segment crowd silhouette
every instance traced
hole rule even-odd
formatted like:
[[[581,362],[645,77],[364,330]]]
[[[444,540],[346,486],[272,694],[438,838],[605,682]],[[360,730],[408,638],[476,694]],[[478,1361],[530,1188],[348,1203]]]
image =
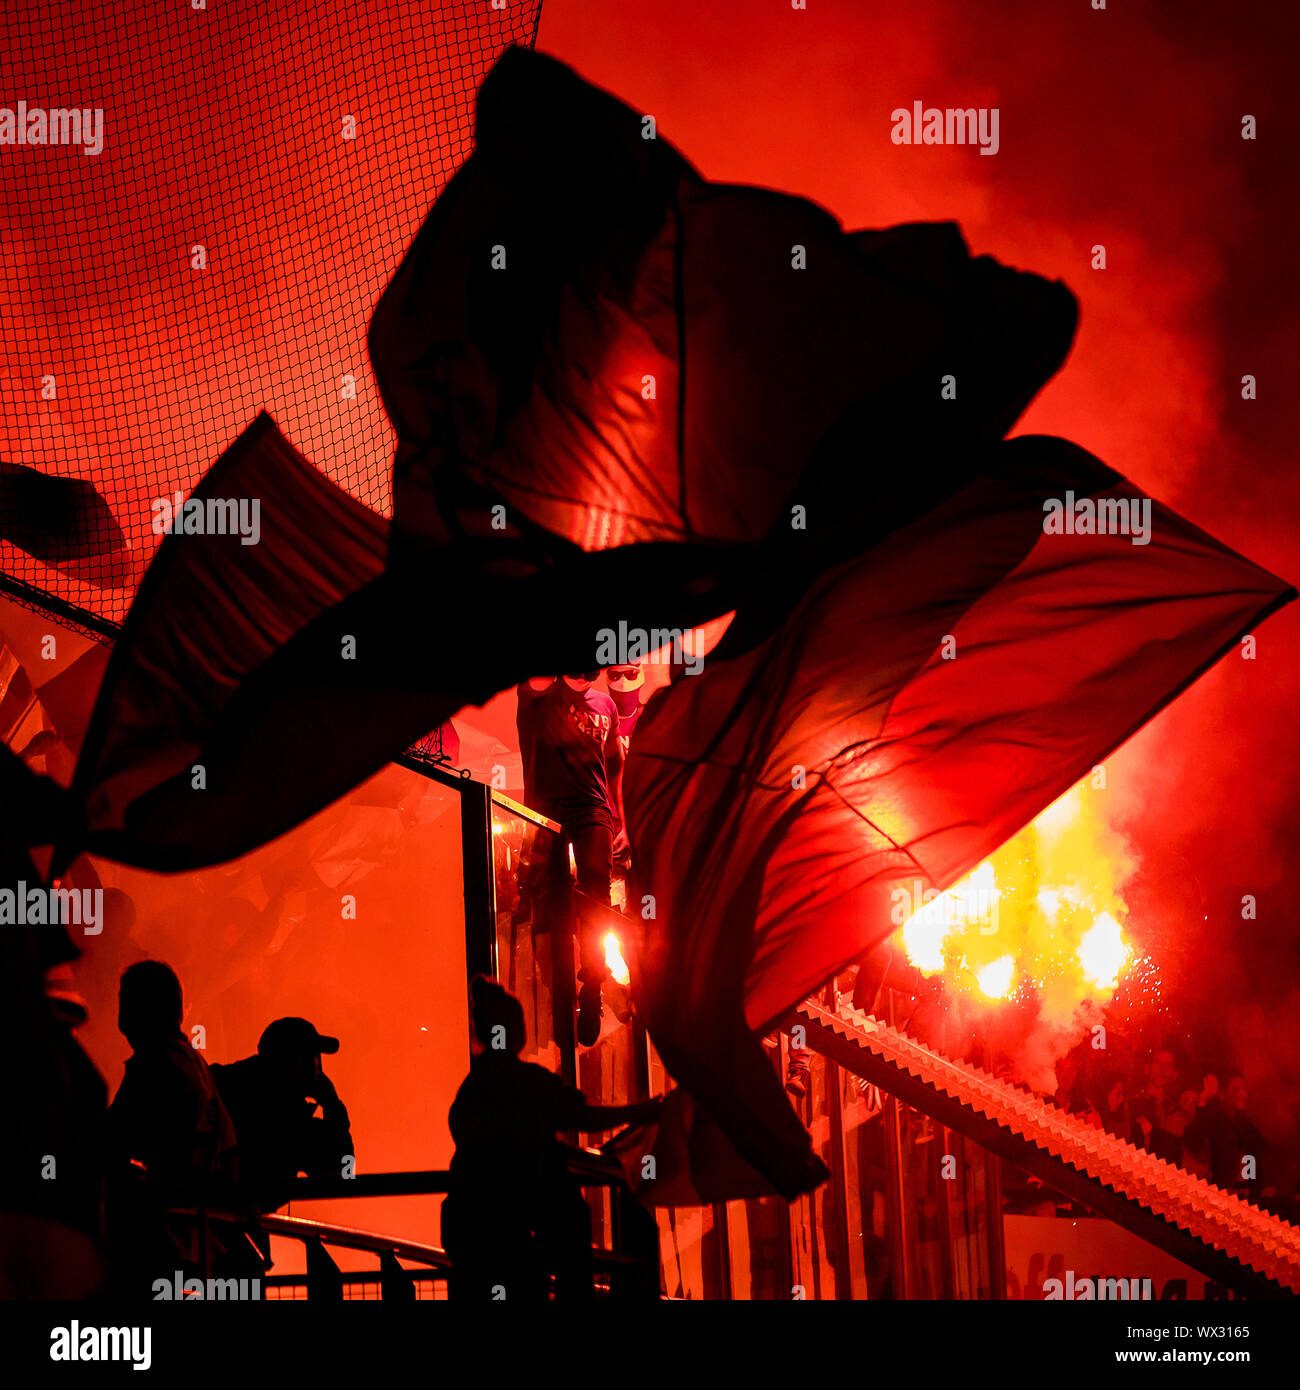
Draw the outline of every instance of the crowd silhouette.
[[[341,1045],[302,1017],[277,1018],[266,1027],[253,1056],[211,1066],[183,1029],[185,1005],[181,980],[168,964],[147,958],[125,969],[119,983],[118,1027],[132,1048],[121,1083],[106,1109],[107,1090],[75,1041],[74,1029],[86,1019],[85,1005],[58,967],[47,975],[47,997],[73,1057],[85,1063],[87,1111],[102,1118],[83,1134],[88,1194],[103,1191],[102,1209],[88,1196],[83,1226],[104,1236],[108,1274],[102,1291],[116,1297],[149,1298],[156,1280],[258,1277],[273,1267],[268,1238],[259,1228],[258,1216],[285,1204],[298,1177],[352,1177],[355,1155],[348,1110],[322,1065]],[[499,984],[480,976],[470,983],[476,1053],[447,1117],[456,1148],[442,1216],[443,1240],[452,1265],[448,1291],[455,1299],[586,1300],[594,1296],[591,1215],[562,1137],[650,1122],[658,1116],[661,1100],[613,1107],[592,1105],[580,1090],[520,1055],[527,1042],[523,1006]],[[657,1237],[652,1217],[639,1211],[626,1214],[625,1244],[642,1249],[652,1270]]]

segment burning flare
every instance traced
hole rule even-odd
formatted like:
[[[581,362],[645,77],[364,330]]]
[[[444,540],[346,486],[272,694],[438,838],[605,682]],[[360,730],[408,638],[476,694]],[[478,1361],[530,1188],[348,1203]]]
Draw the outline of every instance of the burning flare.
[[[975,977],[982,992],[990,998],[997,999],[1005,997],[1009,991],[1014,977],[1015,962],[1011,955],[1006,955],[986,965],[975,972]]]
[[[1135,954],[1125,938],[1121,923],[1127,910],[1118,890],[1133,869],[1120,841],[1105,825],[1095,802],[1078,786],[1045,810],[1033,823],[945,893],[932,895],[902,924],[901,935],[909,961],[926,976],[941,975],[947,991],[970,999],[998,1001],[1037,994],[1044,1020],[1059,1027],[1087,1000],[1102,1003],[1111,996]]]
[[[603,939],[606,965],[616,983],[625,987],[630,983],[630,971],[623,957],[618,936],[614,931],[608,931]]]
[[[1128,962],[1131,952],[1124,940],[1120,925],[1109,912],[1102,912],[1096,918],[1092,927],[1083,935],[1076,953],[1085,977],[1092,983],[1106,990],[1114,990],[1123,969]]]

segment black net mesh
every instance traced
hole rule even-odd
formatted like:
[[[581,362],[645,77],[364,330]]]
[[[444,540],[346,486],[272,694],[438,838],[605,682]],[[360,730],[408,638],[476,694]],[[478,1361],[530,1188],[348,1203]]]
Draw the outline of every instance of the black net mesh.
[[[505,47],[534,41],[541,0],[420,5],[371,0],[306,5],[302,0],[205,0],[147,6],[128,0],[85,6],[58,0],[0,0],[3,80],[0,111],[0,581],[9,591],[100,627],[120,621],[156,543],[153,502],[188,489],[263,407],[315,465],[371,507],[387,513],[392,436],[369,369],[364,335],[371,309],[438,191],[470,151],[476,86]]]

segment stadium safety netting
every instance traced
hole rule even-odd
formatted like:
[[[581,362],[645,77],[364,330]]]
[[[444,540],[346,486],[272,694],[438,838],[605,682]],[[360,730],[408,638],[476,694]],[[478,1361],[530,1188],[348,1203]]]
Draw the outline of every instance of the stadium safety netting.
[[[365,338],[370,311],[438,192],[471,150],[474,98],[483,76],[507,45],[534,43],[541,0],[411,5],[375,0],[309,5],[297,0],[211,0],[146,7],[129,0],[75,7],[58,0],[0,0],[0,586],[10,595],[102,626],[120,622],[160,537],[154,530],[154,500],[185,493],[264,407],[311,462],[377,512],[389,512],[392,435],[369,367]]]

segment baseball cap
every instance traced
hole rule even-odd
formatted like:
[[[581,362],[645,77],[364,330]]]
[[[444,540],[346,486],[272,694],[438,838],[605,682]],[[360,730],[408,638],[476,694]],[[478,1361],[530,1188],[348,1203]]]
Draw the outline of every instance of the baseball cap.
[[[320,1034],[309,1021],[298,1017],[287,1017],[276,1020],[267,1026],[260,1038],[257,1051],[259,1055],[270,1056],[325,1054],[336,1054],[339,1049],[339,1039]]]

